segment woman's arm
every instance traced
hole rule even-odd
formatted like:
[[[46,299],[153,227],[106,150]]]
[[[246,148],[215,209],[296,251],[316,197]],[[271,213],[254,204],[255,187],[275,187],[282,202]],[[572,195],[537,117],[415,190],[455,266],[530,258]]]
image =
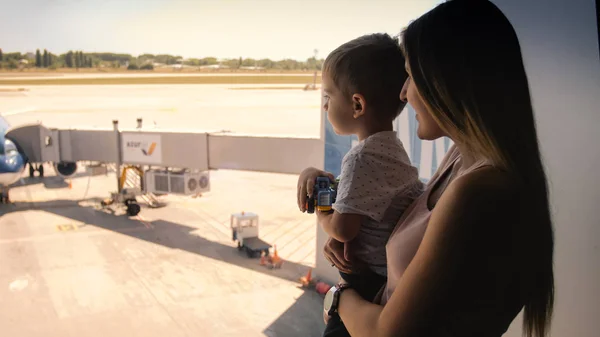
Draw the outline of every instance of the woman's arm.
[[[482,233],[474,230],[475,226],[486,226],[486,221],[509,211],[514,203],[509,196],[507,186],[511,185],[504,179],[499,179],[497,171],[485,170],[474,172],[455,181],[446,189],[432,213],[426,232],[414,258],[399,281],[385,308],[360,300],[353,291],[343,291],[340,297],[339,313],[350,334],[355,337],[368,336],[421,336],[427,326],[435,326],[436,310],[452,290],[452,285],[455,280],[457,267],[462,262],[467,240],[472,240],[473,233]],[[487,238],[475,238],[475,240],[484,240]]]
[[[342,292],[338,306],[338,312],[351,336],[377,336],[372,333],[376,330],[380,315],[384,307],[370,302],[363,299],[357,292],[350,288]]]

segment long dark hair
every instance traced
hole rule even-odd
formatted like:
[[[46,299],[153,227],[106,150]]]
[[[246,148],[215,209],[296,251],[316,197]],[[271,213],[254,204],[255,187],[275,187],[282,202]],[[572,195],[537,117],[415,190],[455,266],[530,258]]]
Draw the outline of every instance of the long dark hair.
[[[457,142],[467,145],[472,152],[488,159],[517,178],[522,186],[521,205],[527,205],[527,212],[522,212],[524,228],[519,228],[524,251],[522,263],[523,280],[524,330],[527,336],[543,337],[548,333],[553,310],[554,294],[553,257],[554,237],[549,206],[547,182],[540,154],[530,92],[517,35],[510,22],[496,6],[487,0],[450,0],[438,6],[409,25],[402,34],[402,45],[414,83],[426,106],[441,128]]]

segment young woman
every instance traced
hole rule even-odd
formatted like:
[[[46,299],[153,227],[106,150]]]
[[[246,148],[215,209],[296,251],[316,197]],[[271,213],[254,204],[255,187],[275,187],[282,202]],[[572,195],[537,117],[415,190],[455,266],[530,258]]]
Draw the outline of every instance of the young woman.
[[[553,235],[545,175],[540,155],[528,84],[517,35],[509,21],[495,5],[486,0],[450,0],[438,6],[409,25],[403,33],[402,42],[409,77],[400,96],[415,109],[419,123],[418,136],[426,141],[448,136],[455,143],[424,192],[403,215],[387,244],[388,281],[377,303],[366,302],[352,290],[352,285],[334,287],[325,305],[329,312],[337,312],[351,336],[501,336],[520,311],[524,310],[524,331],[527,336],[541,337],[548,334],[554,299],[553,262]],[[325,256],[340,269],[352,269],[340,243],[331,239],[325,249]]]

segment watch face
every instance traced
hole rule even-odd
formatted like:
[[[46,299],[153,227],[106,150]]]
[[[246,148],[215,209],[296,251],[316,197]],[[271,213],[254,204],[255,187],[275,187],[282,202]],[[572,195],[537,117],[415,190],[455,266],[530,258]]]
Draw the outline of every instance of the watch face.
[[[336,289],[335,287],[331,287],[329,291],[326,294],[324,300],[324,310],[329,311],[331,308],[333,303],[334,295]]]

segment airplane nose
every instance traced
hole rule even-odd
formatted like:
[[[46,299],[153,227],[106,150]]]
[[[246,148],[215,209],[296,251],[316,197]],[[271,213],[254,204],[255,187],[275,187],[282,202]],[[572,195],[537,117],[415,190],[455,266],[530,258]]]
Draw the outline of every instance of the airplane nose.
[[[25,162],[23,158],[20,154],[16,154],[10,156],[0,155],[0,186],[9,186],[17,182],[21,177],[25,168]]]
[[[0,173],[8,173],[21,172],[24,168],[26,161],[25,156],[19,152],[17,147],[12,141],[8,139],[3,139],[3,148],[0,154]]]
[[[10,173],[19,172],[23,170],[25,165],[24,159],[22,155],[18,154],[11,155],[0,155],[0,173]]]

